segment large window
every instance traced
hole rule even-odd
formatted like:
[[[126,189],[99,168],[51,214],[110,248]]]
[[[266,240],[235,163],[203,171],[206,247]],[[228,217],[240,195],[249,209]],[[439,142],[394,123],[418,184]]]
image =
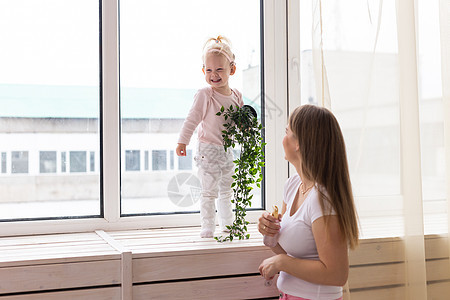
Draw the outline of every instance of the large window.
[[[285,98],[275,96],[287,86],[283,77],[275,84],[273,66],[284,66],[285,62],[281,55],[283,43],[273,43],[274,38],[285,36],[284,7],[280,1],[267,2],[259,0],[230,1],[224,6],[222,1],[88,0],[74,1],[60,0],[7,0],[0,2],[0,67],[0,235],[131,228],[199,225],[199,197],[200,193],[195,160],[197,132],[192,138],[185,157],[177,157],[175,152],[179,131],[192,104],[195,92],[206,85],[201,69],[203,45],[207,38],[223,35],[230,39],[236,56],[237,72],[231,77],[230,86],[242,92],[245,103],[254,106],[261,118],[274,122],[283,114]],[[255,221],[265,205],[262,189],[255,188],[249,220]],[[272,111],[265,115],[263,103],[269,90],[272,107],[280,108],[275,116]],[[270,162],[271,166],[282,166],[284,161],[280,160]],[[279,188],[269,199],[280,199]],[[266,154],[266,163],[274,156],[272,152]],[[281,138],[272,143],[281,146]],[[262,16],[268,4],[267,17]],[[266,125],[264,132],[275,126]],[[270,136],[280,137],[273,131]],[[266,43],[277,46],[267,48]],[[278,12],[274,18],[274,7]]]
[[[99,2],[90,0],[71,1],[65,0],[0,0],[0,141],[1,164],[0,183],[0,220],[101,216],[100,181],[99,171],[87,173],[87,148],[99,153],[100,138],[98,129],[100,108],[99,75],[100,66],[99,53],[100,36],[99,32]]]
[[[413,200],[405,196],[412,187],[405,185],[406,169],[402,162],[405,152],[410,150],[402,138],[410,131],[413,137],[418,128],[409,128],[402,132],[402,127],[406,118],[402,120],[401,101],[404,88],[400,79],[404,77],[405,67],[400,63],[405,54],[398,50],[406,37],[399,35],[397,6],[395,2],[371,2],[351,1],[331,3],[320,7],[317,1],[301,1],[299,13],[300,19],[300,43],[301,102],[328,106],[334,113],[340,123],[346,143],[352,185],[361,222],[363,237],[402,236],[407,230],[404,225],[406,203]],[[422,195],[416,195],[423,200],[423,212],[425,233],[442,233],[448,231],[445,174],[444,122],[441,70],[441,57],[439,15],[439,1],[417,1],[418,85],[419,97]],[[414,105],[415,98],[411,97],[406,100]]]
[[[402,200],[401,195],[400,138],[400,121],[398,87],[398,57],[395,8],[395,2],[384,2],[381,12],[375,5],[358,1],[351,1],[326,5],[322,10],[311,1],[301,1],[300,6],[300,32],[301,90],[302,102],[327,106],[332,110],[340,124],[345,140],[352,185],[364,236],[385,236],[401,234],[402,228],[395,226],[389,228],[375,225],[385,223],[402,223],[397,220],[401,213]],[[370,17],[361,17],[361,13],[369,11]]]
[[[230,78],[230,86],[243,92],[244,102],[260,108],[261,90],[261,38],[261,29],[260,0],[236,1],[227,1],[226,5],[221,1],[202,0],[198,1],[172,0],[168,1],[122,0],[120,4],[120,38],[121,128],[122,166],[126,167],[122,175],[122,201],[121,206],[123,214],[143,214],[179,212],[197,212],[200,204],[196,201],[183,201],[183,205],[177,205],[170,199],[171,187],[170,182],[179,175],[185,173],[196,177],[197,167],[192,159],[196,152],[197,138],[195,132],[189,145],[186,157],[174,158],[179,132],[184,120],[193,102],[193,97],[197,90],[207,85],[202,72],[202,48],[207,38],[223,35],[230,39],[236,56],[237,72]],[[139,159],[137,154],[126,149],[145,149],[144,167],[139,169]],[[262,208],[261,192],[258,188],[254,192],[253,208]],[[125,172],[132,170],[141,172]]]

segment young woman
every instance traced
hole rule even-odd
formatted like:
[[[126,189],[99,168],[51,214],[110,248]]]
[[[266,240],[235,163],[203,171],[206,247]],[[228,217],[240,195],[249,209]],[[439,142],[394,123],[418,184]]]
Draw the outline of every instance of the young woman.
[[[263,261],[259,268],[260,273],[268,280],[280,273],[277,283],[281,299],[342,299],[342,287],[347,281],[349,268],[348,255],[348,247],[352,249],[357,246],[359,233],[357,218],[349,175],[344,140],[338,122],[332,113],[327,109],[311,105],[297,107],[290,116],[283,143],[285,157],[295,168],[297,172],[287,180],[284,190],[284,201],[280,218],[281,222],[266,212],[260,217],[258,227],[261,234],[271,236],[278,235],[278,244],[272,248],[276,255]]]

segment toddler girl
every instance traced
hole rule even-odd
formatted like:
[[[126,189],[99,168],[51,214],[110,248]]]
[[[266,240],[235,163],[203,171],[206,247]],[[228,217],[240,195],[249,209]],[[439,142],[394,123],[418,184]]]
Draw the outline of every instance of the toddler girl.
[[[198,125],[198,146],[195,160],[199,169],[198,173],[202,187],[200,208],[201,224],[201,231],[200,236],[205,238],[213,237],[215,226],[215,199],[217,198],[217,209],[219,217],[219,224],[222,231],[228,231],[226,226],[233,224],[233,215],[231,202],[233,175],[235,166],[233,162],[233,155],[231,149],[224,151],[222,133],[225,121],[224,117],[215,115],[220,111],[222,106],[226,108],[238,106],[243,107],[242,94],[235,89],[230,89],[228,81],[230,76],[236,72],[235,57],[231,50],[229,40],[221,36],[211,38],[205,43],[203,57],[203,71],[205,79],[209,86],[199,90],[194,97],[194,102],[182,127],[176,150],[178,156],[186,156],[186,148],[194,131]]]

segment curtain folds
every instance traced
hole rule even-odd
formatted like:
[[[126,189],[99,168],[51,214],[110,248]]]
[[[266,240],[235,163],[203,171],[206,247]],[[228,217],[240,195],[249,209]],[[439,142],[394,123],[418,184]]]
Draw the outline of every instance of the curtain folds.
[[[416,32],[414,6],[414,2],[409,0],[398,0],[396,7],[398,47],[399,87],[400,117],[400,123],[401,193],[403,200],[404,224],[406,283],[405,298],[413,300],[427,299],[425,254],[422,191],[420,135],[418,71]]]
[[[439,263],[447,264],[439,279],[435,279],[433,267],[427,263],[426,240],[429,236],[447,237],[450,230],[449,213],[450,175],[450,0],[408,0],[386,1],[379,0],[367,1],[348,0],[343,2],[333,1],[311,0],[312,31],[311,54],[304,51],[300,52],[304,61],[310,59],[312,66],[311,80],[313,84],[302,84],[302,97],[331,109],[339,120],[346,140],[349,163],[356,202],[361,224],[362,238],[401,237],[404,243],[404,283],[400,284],[403,290],[404,299],[435,299],[436,291],[450,291],[450,264],[448,258],[439,258]],[[448,239],[448,253],[450,257],[450,239]],[[429,257],[428,261],[437,260]]]
[[[439,0],[439,15],[441,55],[442,69],[441,67],[442,77],[442,96],[444,120],[444,140],[445,156],[446,184],[446,194],[450,196],[450,117],[450,0]],[[447,196],[447,212],[450,212],[450,205],[449,196]],[[450,256],[450,237],[448,240],[448,246],[449,258]],[[450,233],[450,221],[448,221],[447,233]],[[450,258],[449,260],[449,271],[450,269]]]

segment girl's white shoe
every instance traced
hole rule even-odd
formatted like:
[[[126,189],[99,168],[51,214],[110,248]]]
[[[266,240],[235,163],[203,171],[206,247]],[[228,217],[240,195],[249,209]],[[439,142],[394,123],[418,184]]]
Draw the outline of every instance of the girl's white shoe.
[[[214,233],[212,230],[208,229],[202,229],[200,233],[200,237],[203,238],[212,238]]]

